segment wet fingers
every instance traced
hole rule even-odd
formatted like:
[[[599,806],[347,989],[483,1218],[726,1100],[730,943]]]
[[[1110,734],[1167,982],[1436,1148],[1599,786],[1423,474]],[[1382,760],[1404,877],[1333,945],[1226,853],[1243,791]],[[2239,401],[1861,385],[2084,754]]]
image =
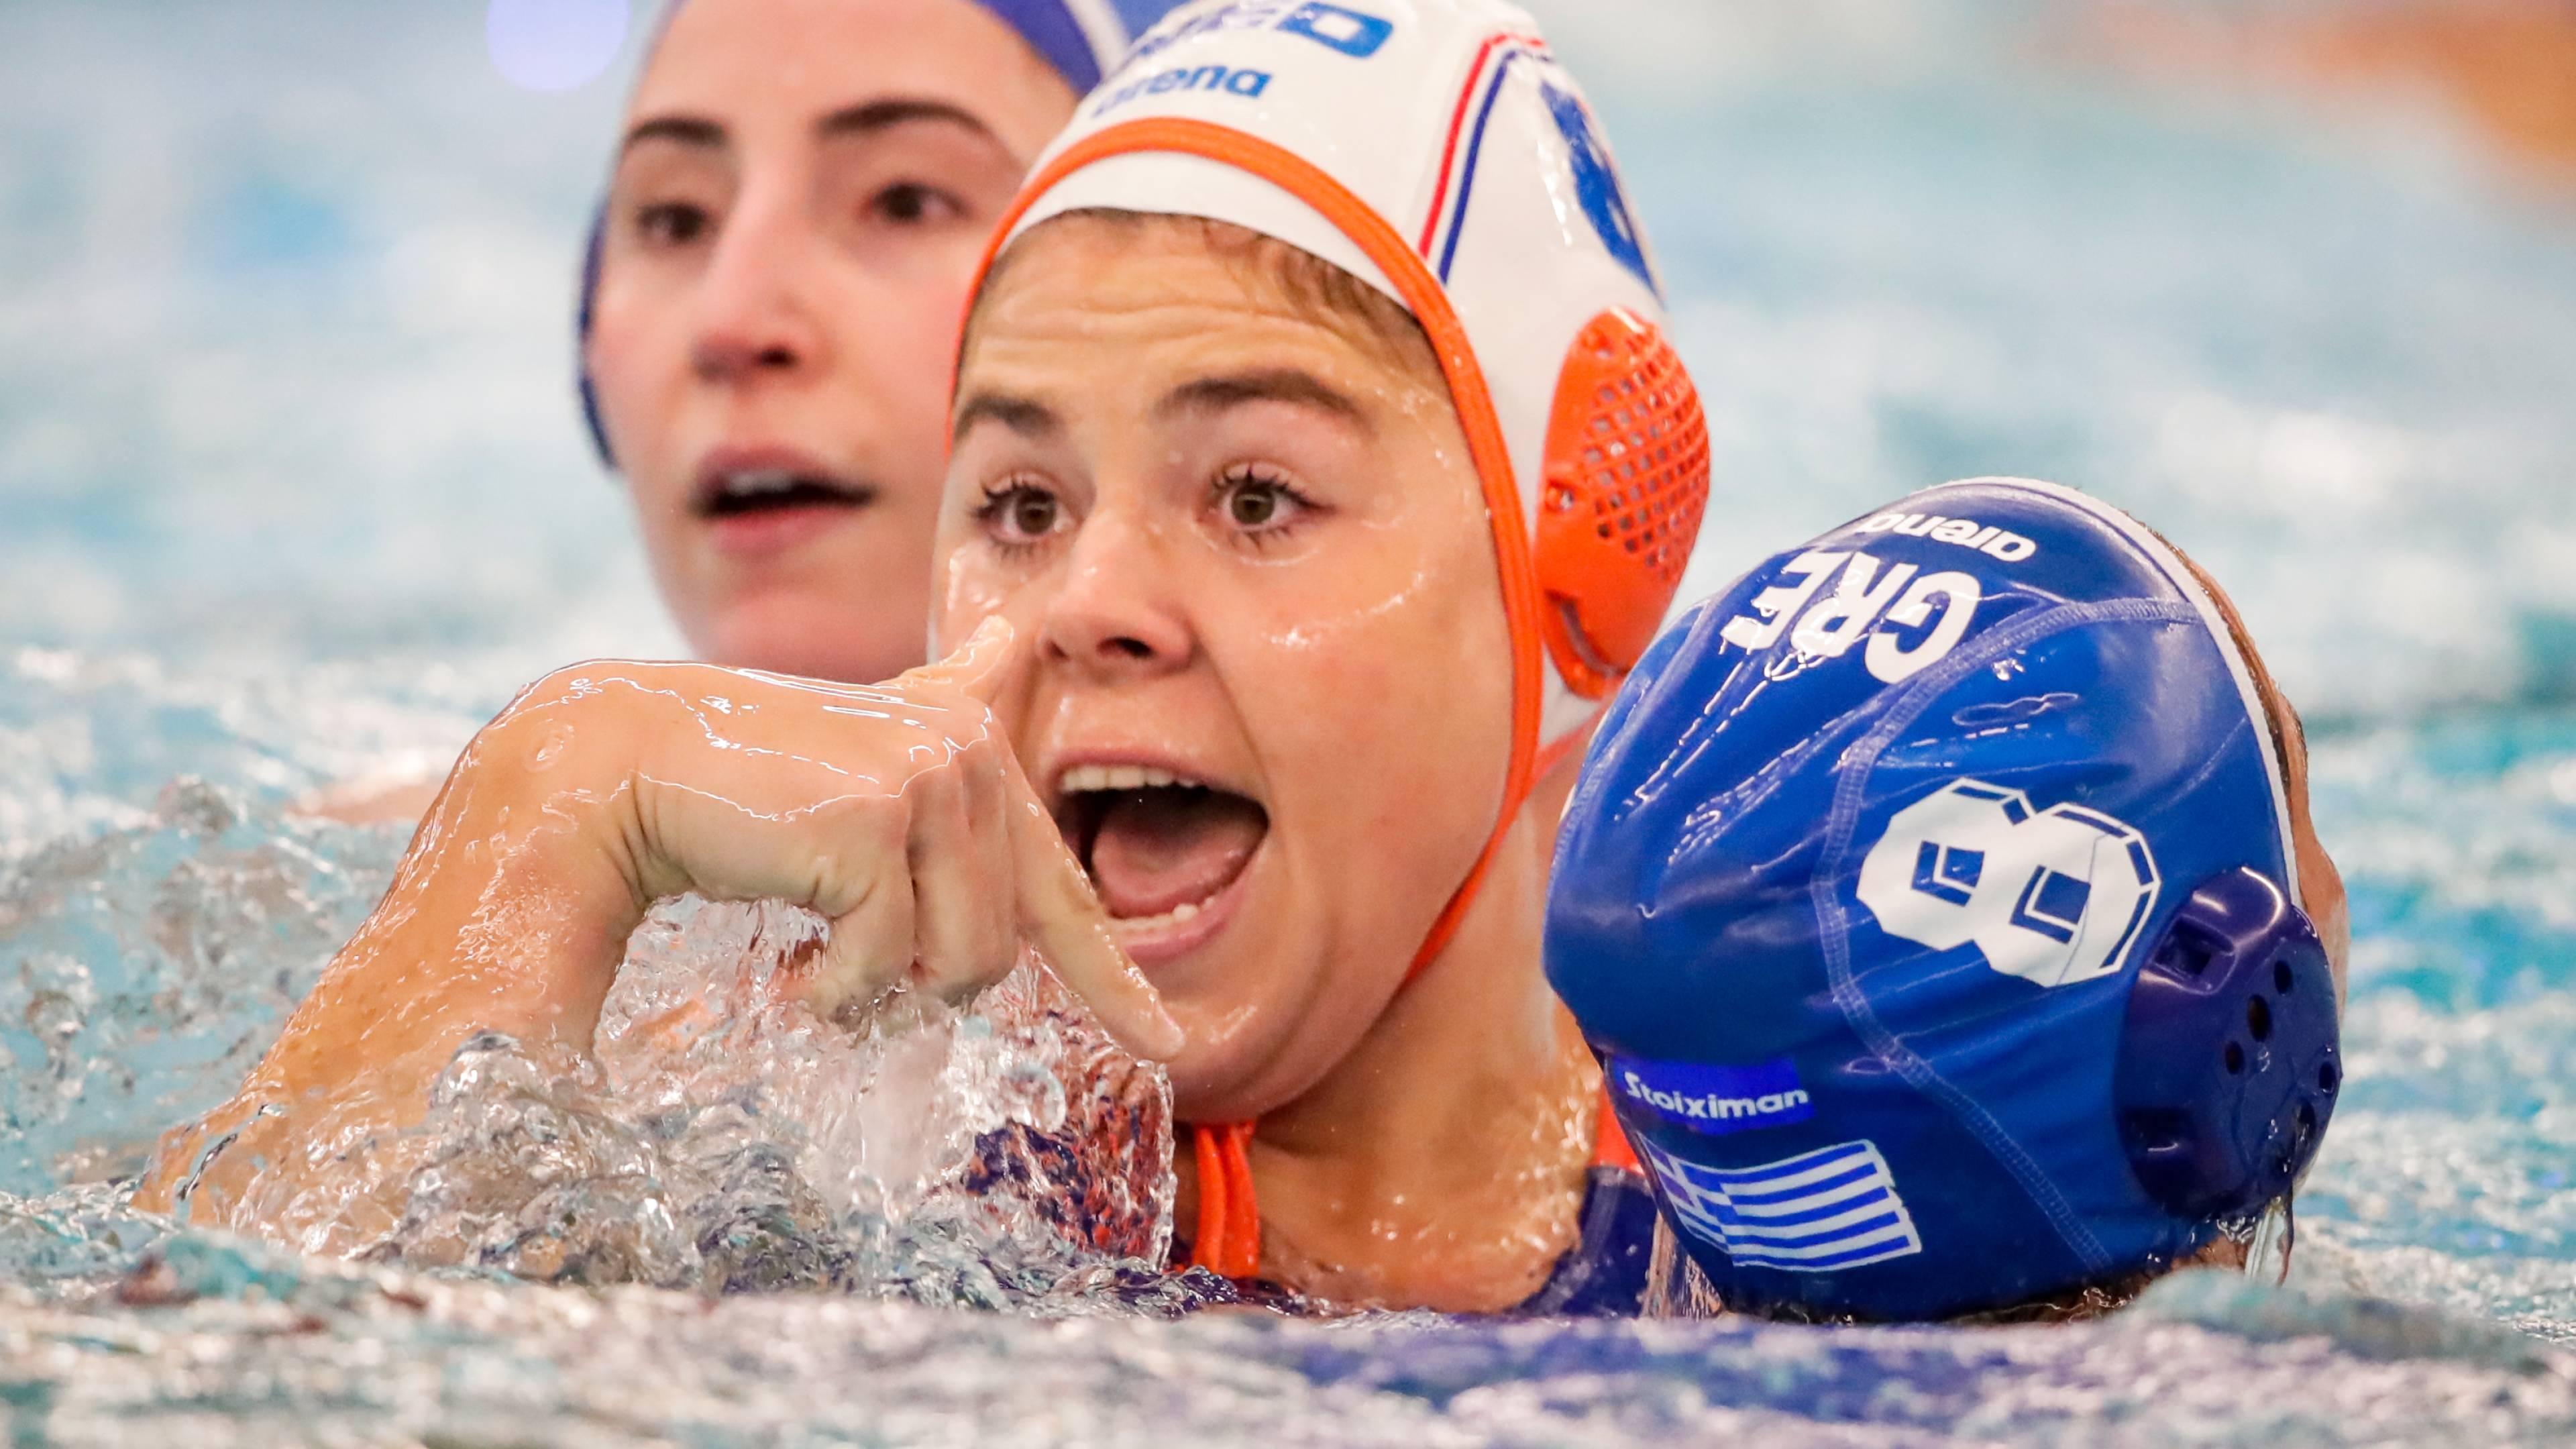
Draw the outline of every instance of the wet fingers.
[[[830,938],[816,960],[804,997],[818,1014],[830,1020],[871,1006],[904,975],[915,958],[916,920],[915,894],[907,870],[878,871],[855,906],[831,918]]]
[[[1010,903],[1011,873],[1007,822],[1003,814],[1002,747],[989,740],[964,747],[952,762],[918,779],[909,856],[917,929],[916,983],[948,1000],[961,1000],[1001,979],[1016,958],[1017,934]]]
[[[1006,767],[1011,845],[1015,861],[1019,926],[1064,983],[1084,999],[1105,1029],[1129,1050],[1151,1060],[1167,1060],[1183,1046],[1183,1035],[1150,984],[1115,939],[1108,918],[1081,867],[1014,759]]]

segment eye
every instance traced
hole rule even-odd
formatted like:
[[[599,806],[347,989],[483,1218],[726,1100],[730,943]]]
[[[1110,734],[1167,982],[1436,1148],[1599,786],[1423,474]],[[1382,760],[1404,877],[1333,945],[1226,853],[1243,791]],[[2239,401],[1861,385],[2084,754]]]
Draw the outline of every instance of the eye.
[[[686,246],[699,240],[712,230],[712,217],[706,209],[693,203],[669,202],[644,205],[636,211],[635,230],[648,244],[666,247]]]
[[[966,209],[961,201],[952,194],[921,183],[903,182],[884,187],[871,198],[867,209],[888,221],[901,226],[923,226],[956,220],[964,216]]]
[[[1314,505],[1283,478],[1256,466],[1244,465],[1228,470],[1218,483],[1216,504],[1225,523],[1242,534],[1260,536],[1274,535],[1293,527]]]
[[[1023,549],[1033,547],[1064,526],[1064,505],[1055,494],[1027,480],[1011,480],[986,489],[982,505],[975,512],[990,537],[1004,549]]]

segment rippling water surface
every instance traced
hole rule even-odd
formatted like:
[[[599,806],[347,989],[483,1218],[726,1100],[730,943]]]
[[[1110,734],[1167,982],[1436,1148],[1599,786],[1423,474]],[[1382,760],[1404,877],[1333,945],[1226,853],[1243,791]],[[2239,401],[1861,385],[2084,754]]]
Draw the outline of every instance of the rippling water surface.
[[[1719,497],[1695,585],[1926,480],[1993,471],[2063,477],[2139,511],[2219,570],[2316,728],[2320,826],[2354,888],[2349,1097],[2306,1192],[2288,1288],[2194,1274],[2107,1323],[1995,1331],[1462,1323],[1401,1316],[1325,1326],[1200,1312],[1205,1285],[1148,1276],[1164,1163],[1072,1149],[1085,1121],[1160,1119],[1161,1091],[1047,1003],[1021,998],[885,1039],[826,1040],[758,1004],[761,972],[805,927],[785,914],[670,909],[638,941],[621,1076],[556,1081],[492,1041],[450,1073],[434,1194],[351,1265],[130,1214],[119,1189],[153,1134],[224,1096],[385,882],[400,835],[297,819],[288,804],[324,783],[434,767],[526,676],[573,655],[673,648],[631,551],[617,493],[586,464],[562,379],[567,267],[616,108],[611,84],[552,98],[513,92],[483,57],[478,6],[267,0],[216,6],[19,0],[0,27],[0,904],[0,1408],[13,1443],[1319,1443],[2534,1442],[2576,1439],[2576,355],[2576,200],[2501,172],[2430,104],[2288,100],[2142,74],[2085,26],[2092,6],[1886,0],[1805,6],[1600,0],[1542,8],[1604,110],[1663,255],[1718,438]],[[2121,8],[2161,19],[2360,13],[2378,3],[2171,4]],[[659,1011],[705,988],[744,1005],[722,1024]],[[1039,1210],[1065,1182],[1090,1195],[1078,1221]]]

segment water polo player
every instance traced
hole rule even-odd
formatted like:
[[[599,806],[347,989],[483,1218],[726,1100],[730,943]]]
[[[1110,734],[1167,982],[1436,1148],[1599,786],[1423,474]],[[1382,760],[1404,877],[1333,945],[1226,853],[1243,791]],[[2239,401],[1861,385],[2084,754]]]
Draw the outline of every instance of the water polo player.
[[[1812,1318],[1907,1321],[2118,1299],[2146,1276],[2242,1242],[2222,1235],[2286,1198],[2323,1136],[2341,1084],[2336,1031],[2348,931],[2342,885],[2308,822],[2305,742],[2221,591],[2159,539],[2120,512],[2052,484],[1984,479],[1929,490],[1773,559],[1658,641],[1612,708],[1562,829],[1546,944],[1550,976],[1603,1058],[1616,1102],[1699,1285],[1684,1301]]]
[[[854,681],[878,680],[920,662],[958,321],[981,250],[1035,155],[1167,0],[690,0],[674,5],[632,97],[582,296],[583,401],[601,452],[629,483],[658,586],[693,651],[708,661]]]
[[[626,479],[659,592],[693,652],[711,662],[853,681],[877,680],[920,662],[957,323],[982,248],[1039,150],[1141,29],[1176,0],[673,0],[631,98],[614,169],[589,242],[577,311],[581,406],[599,457]],[[318,794],[310,808],[352,822],[418,819],[435,782],[372,777]]]
[[[878,689],[832,688],[699,666],[583,665],[545,679],[477,738],[379,909],[212,1132],[242,1131],[197,1191],[200,1209],[236,1200],[261,1160],[290,1173],[335,1151],[300,1104],[361,1104],[388,1128],[408,1121],[457,1045],[485,1027],[564,1053],[584,1050],[626,935],[653,898],[686,890],[802,901],[835,921],[811,987],[821,1005],[871,997],[892,980],[959,995],[999,976],[1026,932],[1123,1038],[1170,1061],[1179,1113],[1194,1124],[1181,1226],[1194,1262],[1344,1301],[1468,1310],[1634,1307],[1653,1208],[1607,1133],[1596,1064],[1540,972],[1546,860],[1584,730],[1666,609],[1701,516],[1708,452],[1696,398],[1664,338],[1651,265],[1587,106],[1521,11],[1491,0],[1203,5],[1173,15],[1087,103],[1016,204],[966,335],[936,560],[937,633],[954,657]],[[197,1135],[166,1150],[157,1192],[211,1139]]]

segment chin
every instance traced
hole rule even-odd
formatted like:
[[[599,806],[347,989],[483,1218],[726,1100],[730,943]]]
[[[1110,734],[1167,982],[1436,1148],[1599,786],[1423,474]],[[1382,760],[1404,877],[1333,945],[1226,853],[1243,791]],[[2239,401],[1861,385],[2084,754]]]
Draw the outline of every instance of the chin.
[[[1178,1118],[1188,1122],[1215,1123],[1254,1120],[1301,1099],[1329,1076],[1367,1030],[1365,1022],[1349,1026],[1350,1039],[1335,1046],[1335,1034],[1347,1028],[1333,1014],[1275,999],[1249,1000],[1230,992],[1224,999],[1205,1002],[1167,998],[1167,1004],[1184,1029],[1188,1044],[1167,1066]]]
[[[1259,1005],[1237,999],[1203,1003],[1167,998],[1167,1005],[1184,1029],[1187,1045],[1166,1064],[1177,1114],[1186,1121],[1211,1123],[1255,1118],[1279,1104],[1261,1095],[1259,1077],[1268,1075],[1264,1068],[1278,1053],[1279,1044],[1263,1029],[1270,1016]]]

